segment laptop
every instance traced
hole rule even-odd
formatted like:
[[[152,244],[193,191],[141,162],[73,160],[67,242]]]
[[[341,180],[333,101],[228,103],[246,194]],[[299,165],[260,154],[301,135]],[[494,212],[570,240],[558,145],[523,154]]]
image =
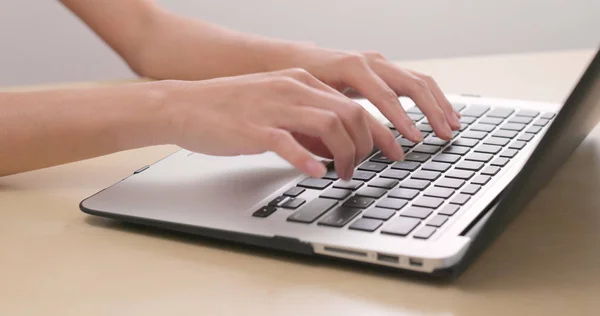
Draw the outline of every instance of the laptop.
[[[595,56],[565,102],[561,104],[460,95],[448,95],[449,100],[462,115],[462,127],[449,142],[436,137],[425,117],[410,99],[402,99],[403,105],[424,136],[424,142],[416,144],[402,137],[366,99],[356,99],[372,114],[389,126],[407,153],[404,161],[392,161],[376,150],[357,167],[352,181],[341,181],[332,169],[322,178],[308,178],[274,153],[229,157],[215,157],[182,149],[148,166],[144,166],[124,179],[83,200],[79,208],[87,214],[234,242],[307,255],[331,257],[385,267],[437,278],[458,277],[520,212],[561,166],[600,120],[600,51]],[[331,167],[333,162],[323,160]]]

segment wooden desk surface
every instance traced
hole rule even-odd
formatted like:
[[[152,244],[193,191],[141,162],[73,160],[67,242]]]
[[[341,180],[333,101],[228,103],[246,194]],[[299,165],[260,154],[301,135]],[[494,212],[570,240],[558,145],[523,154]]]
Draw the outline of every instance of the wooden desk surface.
[[[84,198],[124,177],[142,165],[154,162],[177,148],[169,146],[142,149],[0,179],[0,315],[38,315],[42,314],[79,315],[311,315],[315,314],[354,315],[593,315],[600,309],[600,211],[600,131],[598,127],[529,207],[455,284],[431,284],[329,262],[308,260],[211,241],[137,228],[87,216],[79,211],[78,204]],[[434,75],[447,93],[465,92],[496,96],[560,102],[567,95],[594,52],[586,50],[407,62],[403,65]]]

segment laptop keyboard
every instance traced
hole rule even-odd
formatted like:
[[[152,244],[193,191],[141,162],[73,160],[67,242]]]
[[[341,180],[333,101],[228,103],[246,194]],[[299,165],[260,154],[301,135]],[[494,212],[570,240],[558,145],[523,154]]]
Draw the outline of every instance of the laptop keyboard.
[[[287,221],[305,225],[315,224],[320,226],[391,235],[422,240],[428,240],[454,216],[462,210],[463,205],[476,198],[485,186],[554,118],[555,114],[480,105],[464,105],[458,104],[453,106],[462,114],[460,131],[454,131],[452,141],[446,141],[436,137],[422,112],[416,106],[406,111],[425,137],[423,143],[415,143],[402,137],[392,126],[388,125],[405,151],[405,160],[397,162],[389,159],[377,150],[358,166],[351,181],[340,180],[335,171],[330,171],[322,178],[306,178],[252,214],[255,218],[265,218],[280,210],[288,212]],[[319,197],[313,198],[314,194],[306,194],[308,190],[316,192]]]

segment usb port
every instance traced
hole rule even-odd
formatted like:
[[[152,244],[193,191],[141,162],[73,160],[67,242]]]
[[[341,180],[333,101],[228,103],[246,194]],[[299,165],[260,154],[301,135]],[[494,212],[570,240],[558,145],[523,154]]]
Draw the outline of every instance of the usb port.
[[[423,265],[423,260],[421,259],[413,258],[409,258],[409,264],[412,266],[422,267]]]
[[[395,263],[395,264],[399,263],[399,257],[397,256],[384,254],[378,253],[377,256],[377,260],[380,261],[388,263]]]

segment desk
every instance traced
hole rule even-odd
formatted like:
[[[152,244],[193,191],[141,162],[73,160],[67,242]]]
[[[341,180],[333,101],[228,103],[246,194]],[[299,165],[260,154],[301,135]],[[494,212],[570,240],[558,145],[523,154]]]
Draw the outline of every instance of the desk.
[[[453,284],[433,284],[327,261],[316,261],[141,228],[87,216],[79,211],[78,204],[84,198],[126,176],[141,166],[153,162],[174,151],[176,147],[164,146],[123,152],[99,158],[22,174],[0,179],[0,315],[116,315],[311,315],[315,314],[352,315],[595,315],[600,308],[600,211],[600,128],[596,128],[550,183],[492,246]],[[433,75],[447,93],[464,92],[494,96],[560,102],[569,93],[594,51],[571,51],[404,62],[405,66]]]

